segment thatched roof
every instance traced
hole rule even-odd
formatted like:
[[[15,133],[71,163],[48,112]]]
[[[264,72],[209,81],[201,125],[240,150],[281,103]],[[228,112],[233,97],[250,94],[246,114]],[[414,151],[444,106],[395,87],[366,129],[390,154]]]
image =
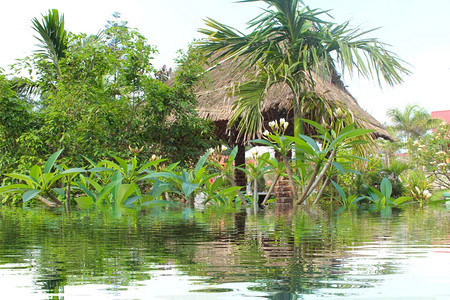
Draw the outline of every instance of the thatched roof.
[[[217,128],[216,132],[220,138],[230,141],[237,138],[237,134],[228,128],[230,118],[233,114],[233,104],[238,98],[233,95],[233,87],[246,80],[250,77],[241,70],[233,68],[231,60],[225,62],[209,70],[205,80],[195,88],[198,102],[197,111],[201,118],[210,119],[216,124]],[[315,75],[315,92],[320,95],[323,99],[330,101],[337,101],[348,109],[352,114],[354,118],[363,128],[375,130],[374,137],[379,137],[390,140],[396,139],[374,118],[360,107],[355,99],[345,88],[339,78],[333,80],[338,84],[335,84]],[[263,127],[267,127],[267,122],[281,118],[292,119],[292,110],[293,96],[286,84],[280,84],[273,87],[269,90],[261,112],[264,120]]]

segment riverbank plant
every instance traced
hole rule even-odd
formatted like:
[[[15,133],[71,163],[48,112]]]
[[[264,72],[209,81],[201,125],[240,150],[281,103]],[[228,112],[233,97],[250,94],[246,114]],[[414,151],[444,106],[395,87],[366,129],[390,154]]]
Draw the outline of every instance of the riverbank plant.
[[[305,203],[308,198],[327,181],[326,179],[333,168],[342,173],[350,170],[344,167],[345,162],[351,162],[364,158],[341,151],[367,142],[359,138],[367,135],[371,130],[357,128],[353,125],[343,126],[342,122],[335,126],[335,129],[328,129],[314,121],[303,119],[302,121],[308,124],[315,129],[317,133],[311,137],[301,134],[296,137],[284,134],[288,125],[282,118],[280,122],[274,121],[270,123],[272,132],[266,131],[264,134],[264,139],[253,140],[252,142],[264,145],[272,148],[281,156],[287,173],[294,197],[294,205],[297,206]],[[292,160],[290,155],[294,151],[301,154],[301,159]]]
[[[366,186],[366,190],[367,194],[365,198],[371,201],[371,209],[377,211],[383,212],[387,212],[394,208],[398,208],[408,203],[412,198],[405,196],[396,198],[392,198],[392,184],[387,178],[383,178],[380,184],[380,191],[370,186]]]

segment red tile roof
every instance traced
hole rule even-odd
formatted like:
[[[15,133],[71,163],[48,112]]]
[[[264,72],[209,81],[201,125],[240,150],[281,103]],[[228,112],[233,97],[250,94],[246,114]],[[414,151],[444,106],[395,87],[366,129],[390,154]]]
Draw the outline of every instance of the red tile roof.
[[[441,119],[445,121],[450,124],[450,110],[445,110],[443,111],[437,111],[431,112],[431,117],[437,119]]]

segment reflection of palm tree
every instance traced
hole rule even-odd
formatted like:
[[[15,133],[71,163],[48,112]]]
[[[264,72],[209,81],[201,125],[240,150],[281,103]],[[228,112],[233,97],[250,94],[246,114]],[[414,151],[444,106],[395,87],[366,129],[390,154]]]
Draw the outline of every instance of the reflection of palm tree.
[[[391,85],[402,81],[401,74],[409,73],[394,55],[385,49],[384,44],[373,38],[360,38],[365,32],[348,28],[348,22],[340,25],[319,19],[326,12],[319,10],[312,10],[307,7],[300,8],[301,0],[244,0],[240,2],[263,1],[271,6],[262,14],[248,23],[252,32],[247,35],[209,18],[205,24],[210,28],[199,30],[209,38],[200,45],[209,56],[214,54],[217,61],[240,58],[237,66],[256,69],[250,80],[240,85],[239,89],[240,100],[236,102],[236,111],[230,123],[238,123],[238,127],[243,134],[252,135],[261,129],[261,109],[268,90],[276,84],[284,83],[288,85],[294,97],[295,134],[300,133],[302,129],[299,119],[311,100],[317,100],[315,95],[306,92],[314,88],[315,83],[313,73],[326,78],[330,81],[339,81],[338,68],[363,75],[365,77],[377,77],[378,81],[382,79]]]
[[[392,128],[397,131],[403,133],[406,140],[408,150],[408,154],[411,159],[411,152],[412,140],[420,137],[424,135],[427,130],[431,129],[435,122],[427,112],[422,108],[416,105],[407,105],[403,111],[396,108],[394,109],[388,109],[387,114],[390,118],[393,124]]]
[[[64,28],[64,16],[59,14],[57,9],[48,10],[48,14],[43,16],[42,20],[40,21],[36,18],[32,19],[33,29],[40,35],[35,36],[40,43],[39,47],[42,48],[37,51],[44,59],[49,61],[54,65],[57,77],[61,76],[60,64],[59,66],[60,61],[63,57],[68,45],[68,41],[67,32]]]

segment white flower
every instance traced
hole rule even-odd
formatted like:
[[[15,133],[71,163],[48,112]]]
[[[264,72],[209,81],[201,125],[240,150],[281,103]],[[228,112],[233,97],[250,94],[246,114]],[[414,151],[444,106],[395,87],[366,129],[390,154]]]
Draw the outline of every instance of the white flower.
[[[255,148],[253,148],[250,153],[253,158],[257,158],[258,156],[258,150]]]
[[[444,168],[446,165],[446,163],[440,163],[436,165],[438,166],[436,167],[438,167],[442,168],[440,167]]]
[[[283,126],[284,122],[285,124],[285,119],[284,118],[280,118],[280,122],[279,120],[280,126]]]
[[[282,125],[284,126],[284,130],[286,130],[289,124],[289,122],[286,122]]]
[[[416,146],[418,146],[419,145],[419,141],[415,140],[417,141],[414,141],[413,145]]]
[[[153,154],[150,159],[152,161],[156,160],[157,158],[158,157],[154,154]]]
[[[276,125],[276,121],[273,121],[269,122],[270,129],[271,127],[273,129]]]
[[[267,136],[271,133],[267,130],[265,130],[263,133],[264,136]]]
[[[222,152],[226,150],[228,148],[224,145],[221,145],[221,150]]]
[[[430,198],[432,195],[428,190],[424,190],[423,194],[426,198]]]
[[[445,152],[444,151],[440,151],[435,154],[437,155],[445,155]]]

